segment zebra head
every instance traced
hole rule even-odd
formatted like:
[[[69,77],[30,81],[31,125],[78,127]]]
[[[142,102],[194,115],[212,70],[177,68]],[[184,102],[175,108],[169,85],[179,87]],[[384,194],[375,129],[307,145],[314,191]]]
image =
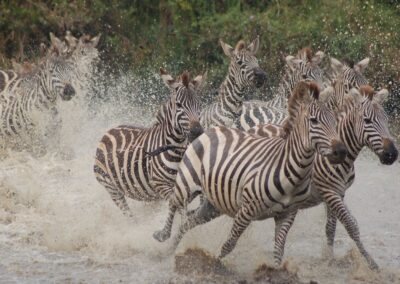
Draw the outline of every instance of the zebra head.
[[[352,105],[350,112],[354,113],[355,118],[354,127],[354,134],[361,145],[367,145],[379,157],[382,164],[390,165],[394,163],[398,156],[398,152],[388,129],[388,117],[382,105],[387,100],[388,92],[385,88],[378,92],[374,92],[373,88],[368,85],[364,85],[358,90],[354,88],[346,95],[346,100]]]
[[[347,59],[345,64],[334,58],[331,58],[331,67],[333,71],[334,80],[336,81],[341,80],[341,83],[346,87],[346,91],[348,91],[352,88],[358,88],[363,85],[367,85],[368,81],[363,74],[369,63],[370,59],[366,58],[362,60],[355,64],[355,63]]]
[[[70,31],[66,31],[65,40],[62,40],[50,33],[51,47],[57,49],[60,55],[67,59],[72,64],[74,68],[71,69],[71,77],[73,81],[75,86],[79,87],[84,86],[87,82],[88,77],[92,72],[93,63],[97,61],[99,57],[99,53],[96,47],[97,47],[101,34],[91,38],[91,37],[87,35],[82,35],[79,39],[73,36]]]
[[[190,80],[188,71],[183,72],[182,75],[175,79],[162,68],[159,69],[163,80],[167,87],[171,89],[172,93],[170,100],[168,104],[171,110],[171,118],[174,129],[178,134],[186,136],[189,142],[191,142],[201,134],[203,133],[203,129],[200,123],[200,116],[201,106],[200,101],[196,94],[202,86],[205,79],[205,75],[200,75],[191,80]]]
[[[326,80],[324,72],[319,65],[325,56],[324,52],[320,51],[316,52],[314,56],[312,53],[312,50],[309,48],[304,48],[298,52],[297,57],[289,55],[285,59],[288,67],[286,75],[286,80],[290,80],[289,85],[292,85],[302,80],[309,82],[316,82],[321,90],[326,86]]]
[[[302,81],[297,84],[292,95],[289,99],[288,106],[289,117],[285,122],[284,127],[287,133],[296,124],[299,130],[299,136],[295,139],[303,139],[303,145],[309,149],[313,149],[327,158],[333,164],[337,164],[343,162],[347,154],[346,148],[339,138],[336,128],[336,118],[335,113],[324,104],[333,93],[332,88],[327,88],[320,93],[317,83],[313,82],[310,83]]]
[[[75,61],[90,65],[99,58],[99,53],[97,47],[101,34],[98,35],[91,38],[90,36],[86,35],[81,36],[78,40],[69,33],[67,33],[66,38],[67,43],[71,46],[75,46],[75,47],[72,53],[72,57],[76,60]]]
[[[57,48],[52,47],[50,52],[45,58],[43,71],[48,85],[48,88],[53,95],[55,100],[60,95],[61,99],[66,101],[70,100],[74,97],[76,93],[75,89],[72,85],[72,76],[74,68],[73,64],[64,56],[60,52]]]
[[[234,48],[220,40],[220,44],[224,52],[231,60],[229,70],[229,75],[232,76],[236,84],[240,87],[246,87],[255,85],[257,87],[261,87],[266,79],[266,72],[259,67],[258,61],[255,56],[259,48],[259,37],[257,37],[251,44],[246,47],[244,41],[239,41],[235,48]]]

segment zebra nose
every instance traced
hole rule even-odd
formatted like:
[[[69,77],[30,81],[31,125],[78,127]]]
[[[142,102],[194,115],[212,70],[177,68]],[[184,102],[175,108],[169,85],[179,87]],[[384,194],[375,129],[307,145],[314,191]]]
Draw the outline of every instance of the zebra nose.
[[[384,138],[383,141],[383,150],[379,157],[382,164],[389,165],[393,164],[397,159],[398,157],[398,151],[395,146],[393,142],[389,139],[388,138]]]
[[[266,79],[267,75],[265,71],[260,68],[255,68],[253,72],[254,72],[255,84],[258,88],[262,86]]]
[[[66,84],[63,90],[62,99],[67,101],[71,99],[76,93],[75,90],[71,84]]]
[[[348,152],[346,148],[342,142],[337,140],[333,140],[332,143],[332,151],[330,155],[328,156],[328,160],[333,164],[338,164],[342,163],[345,159],[347,155]]]
[[[194,140],[204,132],[203,128],[199,122],[197,121],[191,121],[189,125],[189,130],[188,139],[190,143]]]

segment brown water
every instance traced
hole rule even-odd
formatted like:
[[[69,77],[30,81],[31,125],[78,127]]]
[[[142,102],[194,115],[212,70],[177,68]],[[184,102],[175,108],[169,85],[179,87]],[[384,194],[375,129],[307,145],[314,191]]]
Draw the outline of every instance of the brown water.
[[[390,167],[380,165],[377,159],[366,151],[357,163],[357,175],[355,183],[346,196],[347,203],[358,221],[362,239],[366,247],[381,267],[381,272],[375,273],[368,269],[341,225],[339,224],[335,246],[336,261],[332,264],[323,258],[325,213],[323,205],[300,213],[289,235],[285,255],[285,268],[283,272],[271,270],[274,226],[271,220],[253,223],[239,241],[236,249],[220,263],[214,259],[227,237],[232,223],[231,219],[223,217],[193,230],[187,234],[175,252],[171,248],[171,242],[159,243],[152,239],[152,233],[162,226],[167,213],[167,207],[165,203],[145,204],[131,201],[130,205],[136,214],[134,221],[125,218],[111,200],[107,192],[95,180],[92,170],[95,148],[100,137],[109,127],[128,122],[143,125],[150,124],[145,119],[153,116],[138,108],[131,108],[128,114],[117,117],[112,115],[117,105],[104,105],[94,114],[88,114],[85,103],[80,102],[70,102],[63,105],[62,147],[70,158],[66,160],[53,152],[39,158],[34,158],[25,153],[8,152],[8,157],[0,161],[0,283],[60,282],[65,283],[146,283],[221,282],[241,281],[266,283],[286,279],[308,283],[312,280],[322,283],[400,283],[400,163]],[[193,265],[182,265],[186,263],[193,262]],[[189,248],[196,249],[184,253]],[[219,270],[229,272],[219,274]]]

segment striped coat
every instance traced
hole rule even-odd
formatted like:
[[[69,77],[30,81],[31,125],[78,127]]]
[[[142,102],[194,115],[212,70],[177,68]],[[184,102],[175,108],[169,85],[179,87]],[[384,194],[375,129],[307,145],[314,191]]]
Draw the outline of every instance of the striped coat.
[[[202,130],[199,122],[200,102],[195,93],[201,84],[203,79],[200,75],[190,82],[187,72],[183,73],[179,80],[175,80],[162,69],[161,74],[164,81],[171,90],[171,97],[162,107],[157,116],[157,122],[149,128],[144,128],[127,125],[123,125],[109,130],[102,138],[97,148],[94,169],[96,178],[106,189],[115,203],[125,215],[132,216],[125,197],[143,201],[153,201],[167,198],[171,192],[171,187],[176,177],[176,170],[188,143],[192,135],[197,136]],[[175,146],[173,150],[165,151],[153,157],[149,157],[149,153],[164,145]]]
[[[188,220],[181,226],[177,241],[186,231],[199,224],[207,222],[221,214],[225,214],[234,218],[234,222],[229,239],[224,243],[220,256],[223,257],[233,249],[239,237],[252,221],[273,217],[294,204],[301,204],[309,195],[308,185],[310,179],[312,164],[316,151],[328,156],[331,161],[337,163],[342,161],[346,152],[335,131],[336,120],[333,113],[321,104],[318,99],[325,100],[331,94],[323,93],[320,99],[317,85],[301,82],[296,88],[289,102],[289,118],[284,126],[288,134],[285,138],[279,137],[266,138],[249,134],[243,131],[221,127],[208,130],[192,143],[188,148],[179,167],[174,193],[170,201],[170,215],[179,208],[185,207],[198,192],[202,192],[207,199],[197,211],[189,216]],[[170,230],[168,216],[167,227],[153,235],[162,242],[168,235],[165,229]]]
[[[259,38],[257,37],[250,45],[246,47],[244,41],[239,41],[234,49],[229,45],[225,43],[221,40],[220,43],[226,56],[230,57],[230,62],[228,74],[220,87],[217,101],[204,109],[201,114],[201,123],[206,129],[215,126],[224,125],[230,127],[237,127],[242,108],[243,93],[246,88],[254,86],[261,87],[266,78],[266,74],[259,66],[257,58],[255,56],[259,47]]]
[[[387,117],[382,107],[382,103],[387,96],[387,89],[376,93],[370,86],[361,86],[359,93],[356,88],[344,94],[339,94],[338,99],[341,103],[339,107],[341,113],[338,125],[338,132],[348,151],[345,161],[339,165],[333,165],[325,158],[318,154],[314,162],[312,180],[310,187],[311,192],[310,196],[299,208],[308,208],[325,202],[327,206],[327,217],[326,229],[329,251],[333,257],[333,247],[337,218],[343,224],[351,238],[352,238],[372,269],[379,267],[363,246],[356,220],[352,215],[344,202],[345,191],[354,183],[355,171],[354,163],[363,147],[367,146],[378,155],[383,164],[391,164],[397,159],[398,153],[388,130],[388,125]],[[275,264],[280,264],[283,254],[286,237],[294,221],[297,211],[288,211],[275,217],[276,226],[275,247]],[[283,127],[275,126],[265,130],[263,126],[259,126],[251,130],[252,134],[269,137],[286,135]]]
[[[51,54],[47,56],[34,70],[26,74],[17,76],[6,88],[1,95],[0,106],[0,138],[3,147],[29,147],[34,145],[37,140],[43,140],[37,126],[43,122],[38,115],[38,113],[51,114],[48,126],[52,123],[54,118],[52,114],[56,113],[56,103],[59,98],[63,100],[70,100],[75,94],[75,90],[70,81],[70,71],[71,65],[62,57]]]
[[[321,89],[327,82],[326,76],[319,65],[324,57],[324,53],[320,50],[313,56],[311,49],[306,48],[301,50],[300,50],[296,56],[286,56],[286,69],[285,74],[282,78],[275,95],[273,99],[266,101],[253,100],[244,102],[242,112],[240,118],[240,128],[246,130],[250,129],[256,125],[269,123],[278,124],[282,123],[287,114],[286,107],[287,101],[295,85],[301,81],[312,81],[317,82]]]

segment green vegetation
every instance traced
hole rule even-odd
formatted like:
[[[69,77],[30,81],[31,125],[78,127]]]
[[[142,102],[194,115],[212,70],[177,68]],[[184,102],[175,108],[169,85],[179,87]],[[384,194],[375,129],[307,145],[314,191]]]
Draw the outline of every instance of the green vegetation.
[[[102,33],[100,47],[104,63],[119,68],[131,68],[136,72],[155,71],[160,66],[166,66],[173,72],[179,72],[186,68],[200,73],[207,68],[211,82],[220,83],[225,72],[227,62],[218,44],[219,37],[233,45],[240,39],[251,40],[257,35],[261,35],[260,63],[269,73],[269,85],[276,85],[279,77],[284,55],[293,54],[302,47],[309,46],[316,50],[320,49],[340,59],[347,58],[357,61],[369,56],[372,60],[367,75],[374,85],[384,85],[390,88],[396,87],[400,78],[400,4],[395,0],[378,1],[342,0],[323,0],[319,1],[307,0],[217,0],[213,1],[175,0],[68,0],[12,1],[0,2],[0,65],[8,68],[12,57],[22,60],[26,57],[34,57],[37,53],[40,42],[48,42],[48,33],[51,31],[62,36],[67,29],[78,35],[85,33],[93,34]],[[396,107],[392,106],[391,111],[396,112],[400,103]]]

